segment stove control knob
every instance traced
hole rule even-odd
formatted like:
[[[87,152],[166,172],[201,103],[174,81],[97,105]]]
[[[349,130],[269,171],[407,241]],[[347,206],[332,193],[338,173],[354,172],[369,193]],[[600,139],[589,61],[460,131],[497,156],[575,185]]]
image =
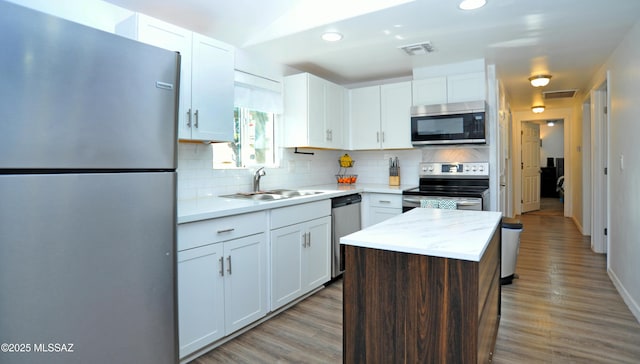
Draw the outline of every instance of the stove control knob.
[[[431,172],[433,172],[434,169],[431,165],[429,168],[428,166],[428,171]]]
[[[472,171],[475,172],[477,168],[475,165],[472,167]]]
[[[479,171],[483,171],[484,169],[484,168],[481,164],[479,167]]]

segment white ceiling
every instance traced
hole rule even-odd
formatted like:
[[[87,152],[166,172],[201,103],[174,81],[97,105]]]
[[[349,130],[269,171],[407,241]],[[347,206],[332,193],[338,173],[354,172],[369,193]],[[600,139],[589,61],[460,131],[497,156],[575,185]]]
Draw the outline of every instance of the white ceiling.
[[[495,64],[498,75],[504,84],[514,110],[529,109],[534,99],[539,98],[540,90],[530,87],[526,78],[540,72],[553,74],[553,78],[544,91],[575,89],[585,91],[591,77],[605,61],[634,23],[640,20],[640,0],[488,0],[486,6],[477,10],[465,12],[458,9],[458,0],[162,0],[106,0],[114,4],[150,15],[226,42],[302,71],[306,71],[343,85],[412,75],[413,68],[485,58],[488,64]],[[436,51],[430,54],[410,57],[397,47],[430,40]],[[320,36],[324,30],[334,30],[344,34],[344,40],[334,43],[321,41]],[[547,107],[561,106],[563,101],[547,100]]]

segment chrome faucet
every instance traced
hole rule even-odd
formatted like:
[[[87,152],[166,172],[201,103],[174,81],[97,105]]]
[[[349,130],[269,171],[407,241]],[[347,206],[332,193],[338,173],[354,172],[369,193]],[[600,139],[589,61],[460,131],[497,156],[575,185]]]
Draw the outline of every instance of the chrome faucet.
[[[253,179],[253,192],[259,192],[260,190],[260,181],[261,177],[266,175],[266,173],[263,166],[255,172]]]

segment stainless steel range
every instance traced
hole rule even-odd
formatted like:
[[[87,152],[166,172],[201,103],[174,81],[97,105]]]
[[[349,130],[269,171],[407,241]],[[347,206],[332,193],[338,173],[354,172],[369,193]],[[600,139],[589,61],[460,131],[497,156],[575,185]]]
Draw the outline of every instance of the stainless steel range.
[[[419,187],[403,191],[403,213],[421,205],[421,200],[450,200],[454,201],[457,209],[468,210],[488,210],[489,200],[489,162],[473,162],[467,163],[444,162],[440,163],[420,163]]]

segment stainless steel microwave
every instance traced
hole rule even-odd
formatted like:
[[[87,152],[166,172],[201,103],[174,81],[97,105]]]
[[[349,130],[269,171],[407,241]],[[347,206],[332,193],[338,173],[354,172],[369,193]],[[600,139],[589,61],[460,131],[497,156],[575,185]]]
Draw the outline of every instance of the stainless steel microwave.
[[[486,101],[465,102],[411,107],[411,141],[414,146],[429,145],[464,144],[486,144]]]

